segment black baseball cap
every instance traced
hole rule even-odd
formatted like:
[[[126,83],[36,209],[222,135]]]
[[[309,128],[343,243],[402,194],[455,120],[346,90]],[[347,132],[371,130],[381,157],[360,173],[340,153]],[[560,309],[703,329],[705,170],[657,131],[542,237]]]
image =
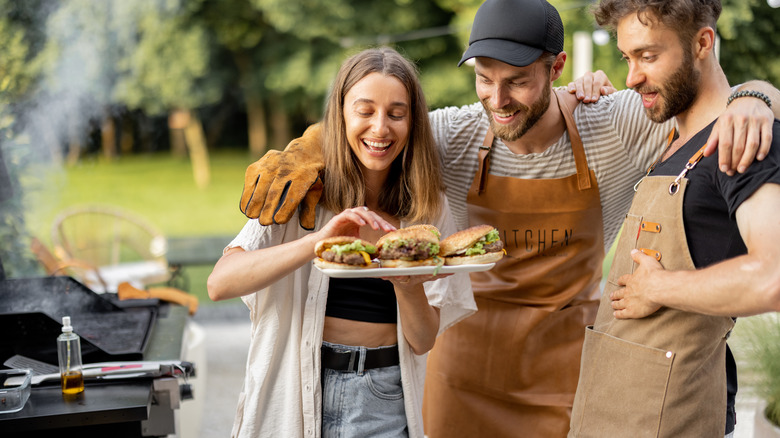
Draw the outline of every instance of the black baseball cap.
[[[468,47],[458,65],[473,57],[489,57],[514,66],[521,67],[531,64],[545,51],[557,54],[563,51],[564,33],[563,24],[557,10],[545,0],[487,0],[478,9],[472,27]]]

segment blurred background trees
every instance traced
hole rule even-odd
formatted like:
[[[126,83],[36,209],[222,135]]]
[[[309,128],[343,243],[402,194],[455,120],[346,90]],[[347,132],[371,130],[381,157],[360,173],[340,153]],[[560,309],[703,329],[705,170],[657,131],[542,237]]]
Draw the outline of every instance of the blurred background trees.
[[[51,159],[75,162],[84,154],[101,154],[108,159],[127,154],[165,150],[208,166],[208,151],[224,147],[245,148],[252,157],[260,156],[269,148],[280,148],[320,116],[325,95],[339,63],[349,54],[368,46],[392,45],[418,63],[430,107],[461,105],[475,101],[471,69],[455,67],[467,42],[470,25],[480,0],[140,0],[136,1],[46,0],[0,0],[0,99],[0,128],[33,136]],[[732,83],[757,78],[780,83],[780,62],[775,37],[780,14],[764,0],[725,0],[720,26],[722,63]],[[600,34],[589,13],[590,1],[553,0],[566,25],[569,62],[559,85],[571,80],[574,57],[587,55],[574,46],[573,35]],[[592,47],[592,65],[605,70],[620,88],[627,72],[611,39],[602,31]]]

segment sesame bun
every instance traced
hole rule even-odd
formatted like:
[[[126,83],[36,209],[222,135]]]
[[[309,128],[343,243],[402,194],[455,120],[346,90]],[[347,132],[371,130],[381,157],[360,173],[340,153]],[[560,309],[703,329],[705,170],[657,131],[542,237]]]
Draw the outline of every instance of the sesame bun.
[[[498,252],[491,252],[483,254],[470,256],[450,256],[444,257],[444,265],[456,265],[479,264],[484,264],[493,263],[503,258],[504,253],[502,251]]]
[[[470,247],[495,228],[486,224],[471,227],[455,233],[441,241],[440,246],[441,247],[440,254],[442,256],[449,256]]]
[[[412,225],[404,228],[407,229],[419,229],[432,233],[436,236],[437,240],[441,238],[441,234],[437,227],[433,225],[429,224],[419,224],[415,225]]]

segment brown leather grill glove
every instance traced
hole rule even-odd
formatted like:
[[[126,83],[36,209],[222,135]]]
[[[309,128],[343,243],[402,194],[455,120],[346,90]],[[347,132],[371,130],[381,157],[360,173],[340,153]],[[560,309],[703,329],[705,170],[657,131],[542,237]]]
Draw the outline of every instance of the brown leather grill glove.
[[[324,166],[321,148],[321,123],[310,126],[304,133],[303,136],[290,142],[283,152],[273,150],[247,168],[240,204],[241,211],[249,218],[258,218],[262,225],[282,224],[287,223],[298,207],[300,226],[310,231],[315,226],[315,208],[322,193],[323,185],[320,173]]]

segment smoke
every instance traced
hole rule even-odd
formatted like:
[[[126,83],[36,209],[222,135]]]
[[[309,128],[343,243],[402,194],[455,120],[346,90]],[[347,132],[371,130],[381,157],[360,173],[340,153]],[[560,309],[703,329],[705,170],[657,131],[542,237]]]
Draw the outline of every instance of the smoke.
[[[29,57],[25,66],[35,79],[33,85],[19,93],[19,101],[11,102],[4,110],[13,116],[13,133],[0,138],[0,143],[8,170],[14,198],[0,204],[0,216],[6,229],[0,231],[0,236],[5,243],[9,234],[23,234],[24,230],[48,230],[59,206],[59,200],[67,186],[63,164],[69,150],[75,145],[88,146],[91,140],[90,136],[106,117],[116,115],[118,106],[113,104],[112,90],[119,74],[118,66],[122,57],[133,51],[136,43],[138,18],[145,13],[178,7],[178,0],[140,0],[136,1],[114,0],[25,1],[10,6],[17,24],[23,23],[29,47]],[[17,238],[13,251],[1,251],[8,272],[9,254],[25,245]]]
[[[50,12],[45,21],[45,45],[38,57],[43,66],[42,77],[33,99],[22,120],[32,141],[31,145],[40,149],[41,154],[55,164],[59,164],[70,143],[83,144],[91,126],[111,113],[111,91],[116,75],[117,59],[133,47],[125,47],[133,41],[127,37],[120,40],[119,35],[127,35],[127,30],[133,28],[133,17],[126,8],[121,0],[97,1],[79,1],[57,2],[58,7]]]

